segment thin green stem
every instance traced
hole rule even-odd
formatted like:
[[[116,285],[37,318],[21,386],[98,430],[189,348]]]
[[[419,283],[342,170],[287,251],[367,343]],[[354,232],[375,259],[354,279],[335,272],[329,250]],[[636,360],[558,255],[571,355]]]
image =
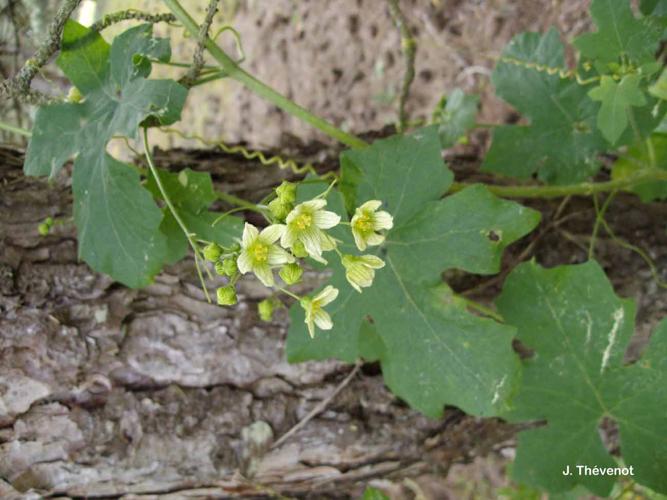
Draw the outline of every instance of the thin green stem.
[[[205,261],[193,236],[194,235],[187,227],[174,206],[163,184],[153,160],[148,141],[148,132],[147,128],[143,128],[143,140],[145,156],[151,172],[155,180],[162,197],[175,220],[185,235],[194,253],[196,270],[206,298],[210,304],[211,300],[201,271],[199,260]]]
[[[411,32],[406,18],[400,8],[398,0],[387,0],[391,16],[400,33],[401,48],[405,61],[405,69],[399,98],[398,119],[398,131],[402,132],[406,129],[409,118],[406,109],[406,103],[409,96],[410,87],[414,79],[415,73],[415,59],[417,48],[417,41]]]
[[[597,197],[597,193],[593,195],[593,199],[596,215],[596,217],[589,245],[588,254],[588,260],[593,260],[594,256],[594,252],[596,240],[598,235],[601,224],[604,219],[604,215],[608,208],[616,193],[614,190],[607,198],[601,207],[599,207]]]
[[[352,148],[361,148],[367,146],[366,142],[355,136],[347,133],[323,119],[313,114],[268,86],[245,71],[217,45],[214,41],[207,37],[205,43],[206,48],[214,58],[229,75],[229,77],[241,83],[261,97],[263,97],[288,113],[308,123],[331,137]],[[199,32],[199,26],[180,4],[178,0],[163,0],[165,4],[191,35],[197,36]]]
[[[225,78],[229,76],[227,72],[223,70],[218,72],[210,73],[193,81],[189,86],[192,87],[202,85],[214,81]]]
[[[657,168],[657,162],[655,149],[650,135],[645,141],[646,146],[649,159],[649,164],[651,168]]]
[[[300,299],[302,298],[286,289],[277,286],[276,288],[280,291],[297,300],[298,301],[302,300]]]
[[[153,65],[154,64],[173,67],[184,68],[189,68],[191,65],[191,63],[180,62],[174,61],[163,61],[156,59],[151,58],[150,61]],[[202,73],[206,71],[212,72],[216,72],[221,69],[217,66],[206,65],[202,67]]]
[[[231,204],[236,205],[240,208],[253,211],[261,214],[265,213],[257,206],[258,205],[238,197],[237,196],[222,192],[217,192],[216,194],[218,198]]]
[[[667,181],[667,170],[657,169],[644,169],[631,176],[599,183],[587,182],[568,185],[546,185],[504,186],[484,184],[488,190],[499,197],[512,198],[551,198],[568,196],[572,195],[589,196],[594,194],[626,189],[640,183],[655,181]],[[468,183],[453,183],[448,192],[458,192],[472,185]]]
[[[20,127],[15,126],[0,121],[0,129],[19,135],[21,135],[27,137],[31,137],[32,133],[29,131]]]

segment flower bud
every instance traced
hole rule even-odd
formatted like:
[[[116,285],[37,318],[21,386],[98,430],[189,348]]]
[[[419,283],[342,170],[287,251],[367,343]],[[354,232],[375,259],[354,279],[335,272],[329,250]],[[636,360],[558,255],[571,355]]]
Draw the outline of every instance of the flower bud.
[[[308,256],[308,253],[305,248],[304,244],[300,241],[296,241],[292,247],[291,248],[293,255],[298,258],[304,258]]]
[[[275,190],[277,196],[280,201],[285,204],[293,204],[296,200],[296,184],[287,181],[283,181]]]
[[[280,198],[276,198],[269,203],[268,206],[271,213],[276,219],[283,222],[288,215],[294,206],[290,203],[284,203]]]
[[[293,285],[300,282],[301,278],[303,274],[303,270],[298,264],[294,263],[290,263],[283,266],[279,271],[279,275],[284,282],[288,285]]]
[[[235,276],[238,272],[238,268],[237,263],[235,258],[227,258],[222,263],[222,267],[225,275],[231,278],[231,277]]]
[[[212,262],[216,262],[222,254],[222,248],[218,244],[214,243],[210,243],[204,248],[203,253],[205,259]]]
[[[262,321],[268,322],[272,320],[272,316],[274,311],[274,304],[273,300],[269,299],[265,299],[258,303],[258,313]]]
[[[67,101],[71,103],[80,103],[83,98],[83,96],[77,87],[73,86],[69,89],[67,97]]]
[[[225,286],[223,287],[219,287],[216,291],[217,303],[222,306],[228,306],[233,305],[237,303],[237,298],[235,288],[232,286]]]
[[[38,232],[41,236],[45,236],[49,234],[50,229],[50,225],[49,225],[45,223],[40,223],[38,226]]]

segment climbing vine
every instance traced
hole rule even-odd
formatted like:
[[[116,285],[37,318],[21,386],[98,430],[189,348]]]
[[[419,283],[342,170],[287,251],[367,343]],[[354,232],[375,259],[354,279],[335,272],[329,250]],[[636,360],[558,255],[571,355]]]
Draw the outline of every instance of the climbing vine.
[[[414,72],[416,43],[397,1],[386,4],[400,32],[406,63],[396,134],[368,143],[311,113],[243,70],[240,35],[229,25],[241,56],[237,61],[220,48],[209,30],[218,5],[212,0],[201,25],[175,0],[163,0],[168,12],[152,15],[133,10],[110,14],[88,28],[68,18],[80,2],[66,0],[56,14],[44,44],[16,75],[0,85],[0,94],[40,104],[31,132],[3,123],[3,129],[30,136],[24,169],[27,175],[55,177],[73,157],[72,189],[80,258],[93,268],[130,287],[146,287],[163,268],[192,254],[205,298],[224,307],[234,307],[239,280],[258,279],[272,294],[257,307],[261,318],[270,321],[276,308],[288,307],[291,321],[286,350],[290,362],[334,358],[356,364],[361,360],[379,362],[388,388],[426,416],[440,417],[446,404],[456,406],[469,414],[537,424],[519,433],[513,478],[526,485],[558,494],[579,486],[603,497],[627,479],[667,494],[667,320],[658,324],[641,358],[627,366],[623,357],[634,330],[636,308],[633,300],[618,298],[595,256],[595,238],[602,228],[617,240],[603,216],[617,193],[631,192],[647,203],[667,199],[667,72],[664,67],[667,3],[642,0],[636,13],[627,0],[592,0],[593,31],[575,38],[576,67],[565,66],[566,47],[557,31],[517,34],[504,49],[490,78],[497,95],[522,114],[522,124],[492,126],[491,144],[480,170],[518,183],[467,184],[455,181],[453,172],[442,160],[442,151],[462,141],[476,125],[479,98],[455,89],[440,102],[428,123],[410,123],[405,105]],[[280,184],[263,200],[247,200],[216,191],[208,172],[162,170],[154,164],[148,129],[181,134],[176,125],[190,92],[218,78],[230,78],[345,145],[338,171],[320,174],[315,166],[214,141],[223,151],[291,171],[297,180]],[[479,275],[499,274],[504,249],[537,228],[541,214],[511,199],[565,197],[592,196],[597,214],[586,263],[545,268],[534,260],[517,265],[509,274],[493,308],[458,295],[441,279],[444,271],[456,270]],[[73,86],[65,100],[31,91],[30,81],[57,51],[56,64]],[[153,36],[153,23],[180,24],[196,45],[193,63],[171,62],[170,40]],[[107,153],[108,142],[117,137],[141,140],[146,168],[120,161]],[[327,269],[329,282],[309,293],[297,291],[305,268]],[[620,453],[610,453],[598,430],[603,418],[615,421],[620,432]],[[179,81],[149,78],[155,63],[184,67]],[[109,42],[99,32],[121,19],[141,21]],[[661,271],[638,245],[620,243],[642,255],[659,287],[665,287]],[[532,356],[520,358],[512,345],[517,341],[531,349]],[[58,221],[47,219],[37,227],[46,235]],[[253,224],[238,215],[245,210],[257,215]],[[221,213],[218,199],[235,207]],[[204,65],[205,51],[216,64]],[[596,196],[610,193],[602,204]]]

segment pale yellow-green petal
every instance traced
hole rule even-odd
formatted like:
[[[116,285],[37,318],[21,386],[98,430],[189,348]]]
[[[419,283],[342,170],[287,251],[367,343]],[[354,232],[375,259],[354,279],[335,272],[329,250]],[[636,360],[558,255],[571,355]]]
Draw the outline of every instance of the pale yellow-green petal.
[[[382,202],[378,200],[369,200],[360,206],[357,210],[359,210],[363,212],[368,211],[374,212],[375,211],[382,205]]]
[[[237,266],[240,273],[244,274],[252,270],[252,261],[247,251],[242,251],[237,260]]]
[[[372,233],[365,237],[365,239],[366,243],[370,246],[377,246],[382,244],[385,240],[385,236],[376,233]]]
[[[293,208],[287,216],[285,220],[286,224],[289,225],[293,220],[304,212],[304,207],[300,204]]]
[[[367,246],[366,242],[362,233],[353,228],[352,227],[352,232],[357,248],[361,251],[365,251],[367,247]]]
[[[246,222],[244,228],[242,239],[242,246],[246,248],[252,244],[256,239],[258,237],[259,233],[258,229],[253,225]]]
[[[360,262],[356,262],[347,267],[346,277],[352,286],[365,287],[370,287],[372,284],[374,276],[374,271],[370,268],[365,266]]]
[[[303,231],[299,236],[300,241],[303,243],[307,253],[314,259],[321,262],[326,263],[326,262],[321,256],[322,252],[320,236],[318,230],[312,228],[309,230]]]
[[[302,203],[295,208],[305,209],[310,212],[320,210],[327,205],[326,200],[322,199],[314,199]]]
[[[380,269],[385,266],[385,262],[380,258],[374,255],[364,255],[359,258],[363,264],[371,268],[376,269]]]
[[[361,288],[352,278],[349,272],[346,272],[346,278],[348,282],[358,293],[362,293],[362,289]]]
[[[328,251],[332,250],[336,247],[336,243],[333,238],[326,234],[327,233],[321,233],[323,234],[323,238],[321,240],[321,246],[323,251]]]
[[[285,225],[279,224],[274,224],[265,228],[259,233],[259,237],[263,242],[268,244],[272,244],[276,241],[282,236],[286,229]]]
[[[265,286],[270,287],[274,285],[274,279],[273,274],[268,264],[257,265],[253,266],[252,270],[257,277]]]
[[[378,211],[373,216],[373,227],[375,231],[382,230],[388,230],[393,228],[393,218],[388,212],[384,211]]]
[[[288,225],[282,235],[280,239],[280,245],[284,248],[291,248],[297,240],[297,235],[295,230]]]
[[[271,245],[269,249],[268,258],[268,264],[271,266],[275,266],[294,262],[295,260],[293,256],[283,249],[275,245]]]
[[[316,311],[314,315],[314,321],[316,326],[322,330],[328,330],[332,329],[333,325],[333,321],[328,313],[320,309],[320,310]]]
[[[329,229],[334,227],[339,224],[341,217],[334,212],[322,210],[319,210],[313,213],[313,222],[318,228],[323,229]]]
[[[339,291],[334,287],[328,284],[320,293],[313,298],[313,301],[318,303],[321,307],[325,306],[333,301],[337,298]]]
[[[313,319],[311,315],[307,314],[306,313],[305,323],[306,323],[309,335],[312,338],[314,338],[315,333]]]

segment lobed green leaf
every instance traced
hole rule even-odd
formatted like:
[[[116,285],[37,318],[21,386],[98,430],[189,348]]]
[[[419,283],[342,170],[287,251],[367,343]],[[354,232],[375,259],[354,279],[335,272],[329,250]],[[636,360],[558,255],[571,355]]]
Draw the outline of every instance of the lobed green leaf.
[[[505,320],[518,328],[517,338],[535,354],[524,362],[522,381],[512,410],[506,416],[513,421],[546,420],[546,426],[520,432],[514,474],[519,481],[555,492],[565,491],[581,483],[597,495],[607,496],[615,481],[615,476],[578,475],[576,465],[605,468],[618,466],[602,442],[598,428],[605,417],[614,420],[619,426],[624,464],[635,467],[633,479],[663,493],[667,491],[667,435],[664,431],[667,421],[664,409],[667,405],[667,321],[663,321],[654,333],[650,344],[640,360],[624,367],[624,354],[634,328],[635,308],[633,301],[618,298],[600,266],[593,261],[584,264],[545,269],[533,262],[520,265],[509,276],[497,304]],[[561,473],[567,465],[574,473],[568,476]]]

